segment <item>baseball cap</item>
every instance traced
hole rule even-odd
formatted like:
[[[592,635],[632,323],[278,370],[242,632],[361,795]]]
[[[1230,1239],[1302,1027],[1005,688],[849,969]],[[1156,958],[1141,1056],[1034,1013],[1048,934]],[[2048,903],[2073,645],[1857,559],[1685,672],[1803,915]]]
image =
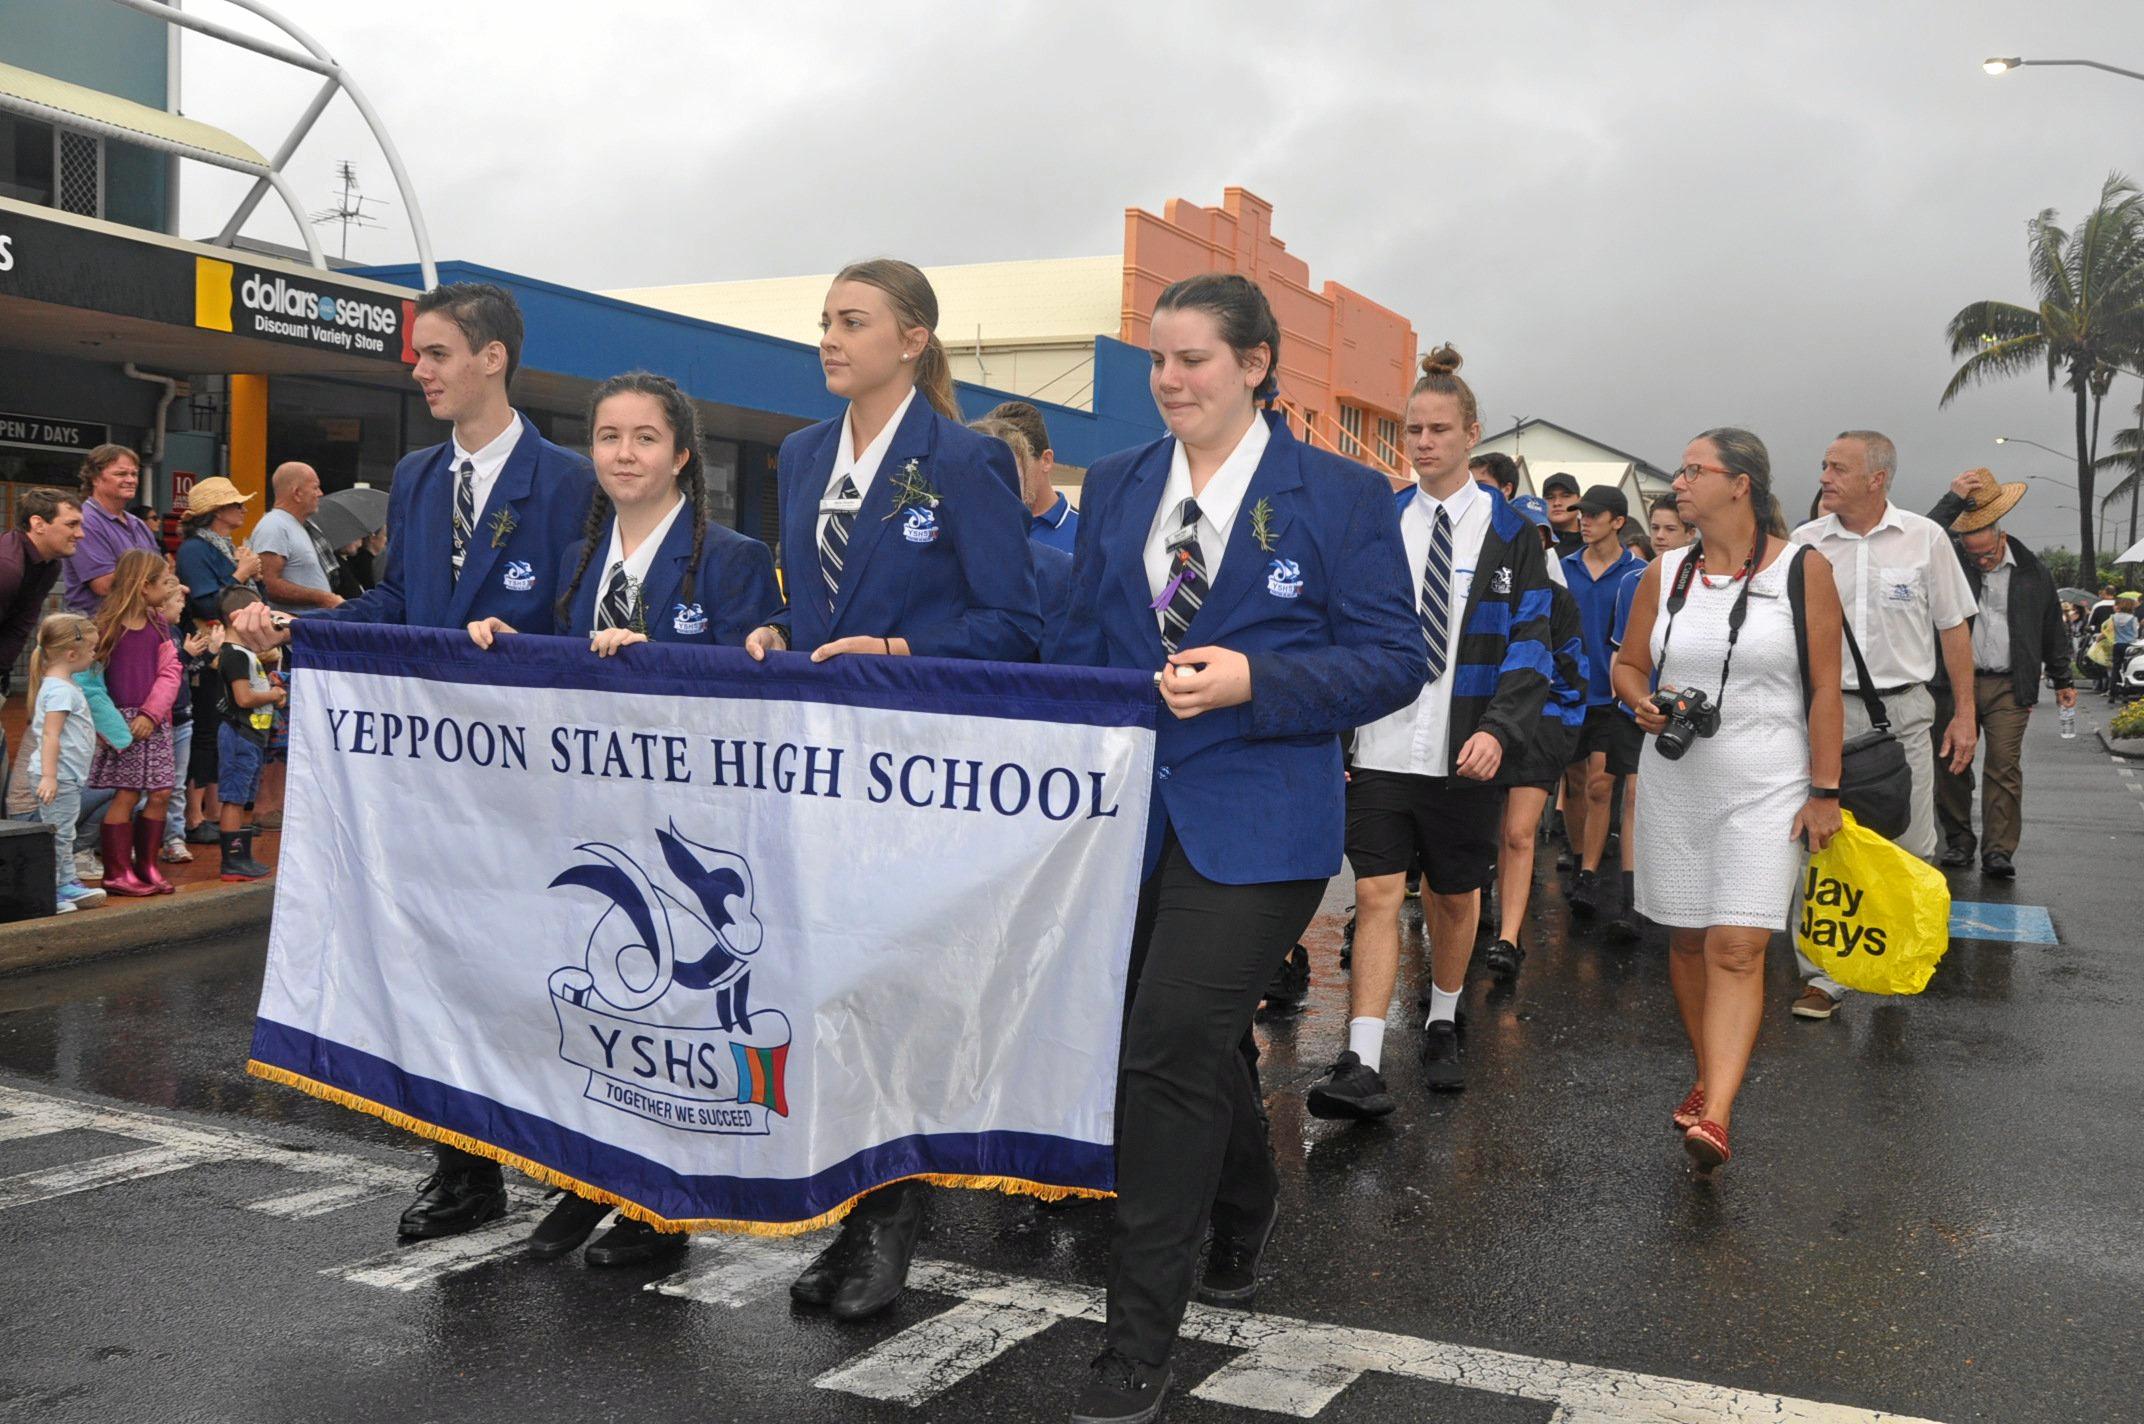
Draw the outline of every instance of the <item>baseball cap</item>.
[[[1580,495],[1580,488],[1574,476],[1566,472],[1558,472],[1549,476],[1542,484],[1542,495],[1546,496],[1554,493],[1560,489],[1574,496]]]
[[[1627,499],[1619,487],[1612,485],[1601,485],[1583,494],[1578,507],[1582,513],[1606,513],[1614,516],[1627,518],[1629,514]]]
[[[1536,525],[1545,526],[1549,524],[1550,518],[1546,502],[1540,496],[1529,494],[1522,494],[1510,501],[1514,508]]]

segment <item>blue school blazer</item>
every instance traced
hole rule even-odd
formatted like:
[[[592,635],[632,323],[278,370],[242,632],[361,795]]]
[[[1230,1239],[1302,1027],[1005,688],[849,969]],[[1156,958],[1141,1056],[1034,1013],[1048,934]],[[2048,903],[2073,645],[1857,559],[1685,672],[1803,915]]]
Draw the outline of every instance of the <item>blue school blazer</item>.
[[[781,608],[782,597],[774,575],[772,551],[763,542],[711,521],[706,527],[691,603],[681,602],[682,584],[691,559],[692,533],[689,508],[680,512],[651,561],[643,588],[647,635],[652,641],[741,647],[747,635]],[[593,630],[615,515],[597,535],[593,553],[575,592],[562,633],[585,636]],[[565,589],[580,562],[582,547],[577,540],[560,561],[556,587]]]
[[[1235,885],[1330,877],[1340,869],[1344,844],[1344,792],[1339,735],[1409,704],[1426,677],[1426,651],[1394,502],[1387,482],[1362,466],[1303,445],[1270,415],[1270,440],[1234,521],[1218,579],[1188,629],[1182,647],[1223,646],[1249,656],[1252,700],[1182,721],[1164,708],[1158,715],[1153,811],[1149,818],[1145,871],[1158,864],[1164,826],[1172,829],[1194,868],[1210,880]],[[1148,670],[1166,663],[1145,566],[1145,546],[1171,467],[1174,438],[1097,460],[1084,480],[1070,607],[1046,657],[1054,662]],[[1269,509],[1267,549],[1254,537],[1254,509],[1263,501]]]
[[[562,551],[578,546],[596,484],[587,458],[547,441],[523,415],[523,431],[491,489],[458,581],[452,568],[452,441],[411,453],[397,463],[390,494],[387,549],[381,582],[358,599],[306,616],[319,619],[451,628],[495,615],[519,630],[552,629]]]
[[[1070,598],[1073,563],[1073,554],[1030,536],[1029,547],[1033,561],[1039,606],[1043,625],[1042,642],[1046,647],[1062,626]]]
[[[1042,629],[1027,536],[1028,516],[1015,491],[1019,479],[1008,447],[938,415],[919,394],[901,421],[853,525],[839,594],[829,608],[817,553],[818,508],[839,452],[842,416],[794,433],[784,440],[778,457],[783,563],[789,604],[775,622],[787,627],[791,650],[804,654],[831,640],[847,636],[904,637],[914,655],[1021,662],[1035,660]],[[916,479],[937,493],[938,505],[895,509],[903,469],[913,459]]]

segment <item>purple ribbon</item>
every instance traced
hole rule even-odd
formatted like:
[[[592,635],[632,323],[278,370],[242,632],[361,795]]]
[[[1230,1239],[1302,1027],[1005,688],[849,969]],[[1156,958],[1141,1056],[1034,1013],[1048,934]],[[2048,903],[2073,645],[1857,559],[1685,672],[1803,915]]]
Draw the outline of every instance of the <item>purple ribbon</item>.
[[[1177,592],[1189,575],[1190,568],[1187,562],[1179,570],[1150,605],[1150,611],[1163,611],[1169,606]]]

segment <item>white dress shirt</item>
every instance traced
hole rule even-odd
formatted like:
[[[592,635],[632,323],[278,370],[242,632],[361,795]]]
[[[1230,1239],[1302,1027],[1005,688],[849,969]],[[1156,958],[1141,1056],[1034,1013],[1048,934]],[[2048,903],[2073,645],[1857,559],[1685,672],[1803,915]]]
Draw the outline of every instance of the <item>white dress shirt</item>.
[[[1937,633],[1963,624],[1976,610],[1972,590],[1945,531],[1928,518],[1887,503],[1882,517],[1865,536],[1848,531],[1834,514],[1795,529],[1791,539],[1816,549],[1831,565],[1841,600],[1877,690],[1928,684],[1937,670]],[[1860,686],[1850,654],[1842,649],[1843,686],[1850,691]]]
[[[453,474],[458,483],[460,468],[465,461],[473,466],[471,481],[478,526],[483,525],[489,494],[523,432],[523,424],[517,412],[513,413],[507,425],[499,434],[477,451],[465,451],[456,435],[452,440]]]
[[[845,475],[854,481],[859,500],[868,494],[895,434],[917,396],[912,387],[884,426],[860,455],[854,449],[854,415],[853,404],[844,414],[835,461],[824,489],[824,496],[831,497]],[[822,537],[829,515],[822,510],[815,526],[815,544]]]
[[[1270,434],[1262,415],[1255,415],[1239,443],[1196,496],[1200,514],[1196,535],[1210,588],[1218,579],[1229,536],[1248,486],[1269,443]],[[1170,470],[1145,544],[1144,559],[1151,594],[1157,598],[1172,576],[1169,541],[1181,528],[1182,501],[1193,497],[1188,460],[1182,441],[1174,441]],[[1154,613],[1159,627],[1162,614]]]
[[[1426,685],[1410,705],[1357,731],[1354,761],[1365,769],[1433,776],[1450,776],[1450,704],[1471,581],[1492,518],[1491,501],[1472,480],[1442,504],[1420,488],[1401,515],[1402,532],[1419,615],[1424,572],[1431,548],[1434,516],[1441,506],[1452,524],[1453,560],[1445,671],[1436,681]]]
[[[2017,565],[2006,535],[2002,544],[2002,559],[1996,568],[1983,573],[1978,613],[1971,632],[1975,669],[1981,672],[2008,672],[2012,668],[2008,607],[2012,580],[2011,572]]]
[[[621,562],[633,587],[637,589],[644,585],[654,557],[688,501],[680,494],[660,522],[644,537],[631,555],[624,554],[622,532],[614,518],[609,547],[603,567],[598,597],[607,589],[612,572]]]

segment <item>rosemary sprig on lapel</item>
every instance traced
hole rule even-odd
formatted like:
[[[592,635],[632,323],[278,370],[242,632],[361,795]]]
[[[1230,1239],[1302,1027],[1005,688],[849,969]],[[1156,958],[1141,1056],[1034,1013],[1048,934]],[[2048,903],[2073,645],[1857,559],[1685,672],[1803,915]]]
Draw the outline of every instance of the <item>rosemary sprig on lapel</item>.
[[[512,507],[504,507],[494,513],[490,521],[491,539],[490,547],[495,549],[503,547],[519,523]]]
[[[896,473],[894,481],[896,496],[892,508],[885,517],[888,521],[906,509],[917,507],[937,508],[942,498],[925,476],[920,473],[920,460],[912,456]]]
[[[1251,533],[1262,551],[1270,553],[1273,549],[1273,531],[1271,525],[1273,510],[1269,500],[1262,497],[1251,509]]]

